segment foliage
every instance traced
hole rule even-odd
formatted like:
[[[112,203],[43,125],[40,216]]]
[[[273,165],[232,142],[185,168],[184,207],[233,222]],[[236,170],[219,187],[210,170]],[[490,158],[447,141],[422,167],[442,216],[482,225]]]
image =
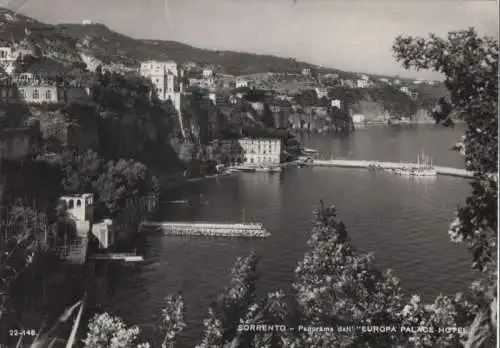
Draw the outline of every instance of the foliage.
[[[264,107],[262,116],[260,121],[261,121],[263,125],[267,128],[274,128],[275,126],[275,120],[272,112],[268,103],[264,103]]]
[[[459,207],[457,217],[450,226],[450,238],[456,242],[466,242],[473,255],[473,267],[482,271],[488,279],[496,279],[495,266],[498,238],[498,193],[497,188],[498,174],[498,144],[498,41],[491,37],[481,37],[471,28],[463,31],[450,32],[446,39],[431,35],[429,39],[409,37],[397,37],[393,48],[397,60],[402,62],[404,68],[429,69],[443,73],[446,77],[445,84],[450,93],[450,102],[440,99],[440,104],[434,114],[437,122],[443,121],[445,125],[450,125],[449,115],[453,111],[464,116],[467,126],[464,143],[466,167],[476,173],[471,184],[473,189],[472,195],[466,199],[465,205]],[[470,337],[471,342],[476,341],[477,335],[496,338],[496,322],[482,325],[482,319],[490,316],[492,304],[497,303],[496,294],[496,280],[483,283],[483,303],[473,309],[477,316]]]
[[[134,327],[128,328],[121,320],[106,313],[95,315],[91,320],[88,326],[89,330],[86,337],[83,342],[85,348],[128,348],[132,347],[143,348],[149,347],[148,343],[137,344],[137,338],[140,332],[139,327]]]
[[[204,324],[205,328],[200,348],[206,348],[214,346],[223,346],[235,340],[239,340],[238,333],[238,327],[240,320],[244,318],[249,307],[255,299],[255,288],[258,277],[256,268],[258,260],[254,253],[249,256],[238,258],[234,266],[231,271],[231,279],[230,284],[214,303],[209,310],[209,318],[205,320]]]
[[[77,194],[91,192],[95,194],[96,209],[98,215],[114,216],[124,209],[128,199],[148,195],[152,193],[158,194],[159,187],[157,179],[153,180],[147,168],[144,164],[131,160],[105,161],[89,149],[86,153],[80,154],[68,151],[52,156],[45,156],[41,158],[61,169],[63,173],[63,186],[66,193]]]
[[[166,302],[165,306],[162,310],[161,318],[159,326],[160,329],[164,335],[164,339],[162,343],[162,348],[166,348],[174,346],[175,339],[180,332],[182,332],[186,325],[184,319],[184,302],[182,296],[178,295],[168,296],[165,301]]]

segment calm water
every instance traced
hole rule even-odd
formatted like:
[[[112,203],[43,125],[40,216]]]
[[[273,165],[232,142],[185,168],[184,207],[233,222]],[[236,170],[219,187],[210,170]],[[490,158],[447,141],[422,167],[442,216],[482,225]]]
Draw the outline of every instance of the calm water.
[[[268,240],[247,240],[203,239],[148,236],[143,247],[146,263],[139,266],[110,266],[106,276],[97,281],[105,291],[100,299],[104,309],[122,317],[129,324],[141,324],[145,333],[150,330],[148,323],[155,323],[166,295],[182,290],[186,299],[188,326],[184,343],[187,348],[195,345],[191,338],[198,336],[209,304],[224,287],[228,279],[228,271],[238,256],[248,255],[254,249],[262,259],[259,265],[262,272],[261,289],[267,291],[277,288],[288,290],[293,279],[293,270],[305,251],[311,211],[321,200],[337,205],[339,218],[344,221],[355,245],[362,252],[373,252],[380,267],[393,269],[407,290],[420,293],[428,300],[440,293],[449,294],[465,290],[474,277],[469,268],[470,259],[465,247],[448,242],[447,228],[454,215],[454,211],[470,191],[467,181],[459,178],[443,177],[432,179],[414,179],[355,169],[325,168],[289,168],[279,175],[242,173],[234,176],[194,183],[172,193],[173,199],[205,197],[210,204],[177,205],[167,204],[162,205],[162,219],[222,221],[260,220],[273,235]],[[319,136],[304,139],[307,146],[320,150],[324,157],[337,156],[366,159],[411,161],[421,149],[433,157],[435,164],[463,167],[461,157],[448,150],[450,146],[460,139],[461,129],[450,130],[431,126],[420,126],[408,128],[377,127],[361,130],[348,137],[338,138]]]

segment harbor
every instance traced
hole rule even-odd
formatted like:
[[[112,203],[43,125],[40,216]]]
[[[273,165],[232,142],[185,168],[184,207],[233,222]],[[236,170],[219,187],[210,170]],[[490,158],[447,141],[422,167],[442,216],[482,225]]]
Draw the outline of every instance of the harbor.
[[[326,167],[334,167],[357,168],[364,168],[368,169],[373,168],[377,168],[383,170],[397,170],[409,166],[413,166],[416,164],[408,163],[386,162],[377,161],[355,160],[334,159],[328,160],[315,160],[311,161],[313,166]],[[436,170],[436,174],[441,175],[468,178],[473,178],[473,172],[462,169],[440,166],[432,166]]]
[[[206,222],[202,223],[186,222],[154,222],[149,221],[141,223],[141,227],[150,228],[159,228],[164,235],[173,236],[185,236],[208,237],[231,237],[254,238],[266,238],[270,236],[270,233],[259,223],[210,223]]]

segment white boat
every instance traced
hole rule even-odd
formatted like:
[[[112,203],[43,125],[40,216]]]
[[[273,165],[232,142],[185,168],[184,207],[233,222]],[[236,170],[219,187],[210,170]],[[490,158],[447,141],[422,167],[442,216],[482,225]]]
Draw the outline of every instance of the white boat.
[[[408,176],[423,177],[433,177],[437,176],[437,171],[432,165],[432,159],[428,158],[423,152],[418,154],[417,159],[417,164],[405,165],[399,168],[394,169],[393,172],[398,175]]]

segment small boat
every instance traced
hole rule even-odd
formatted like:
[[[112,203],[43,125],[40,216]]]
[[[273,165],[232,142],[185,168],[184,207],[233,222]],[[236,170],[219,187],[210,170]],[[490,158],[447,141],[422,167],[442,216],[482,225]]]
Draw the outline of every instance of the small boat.
[[[245,172],[256,172],[256,168],[250,167],[243,167],[239,169],[242,171]]]

